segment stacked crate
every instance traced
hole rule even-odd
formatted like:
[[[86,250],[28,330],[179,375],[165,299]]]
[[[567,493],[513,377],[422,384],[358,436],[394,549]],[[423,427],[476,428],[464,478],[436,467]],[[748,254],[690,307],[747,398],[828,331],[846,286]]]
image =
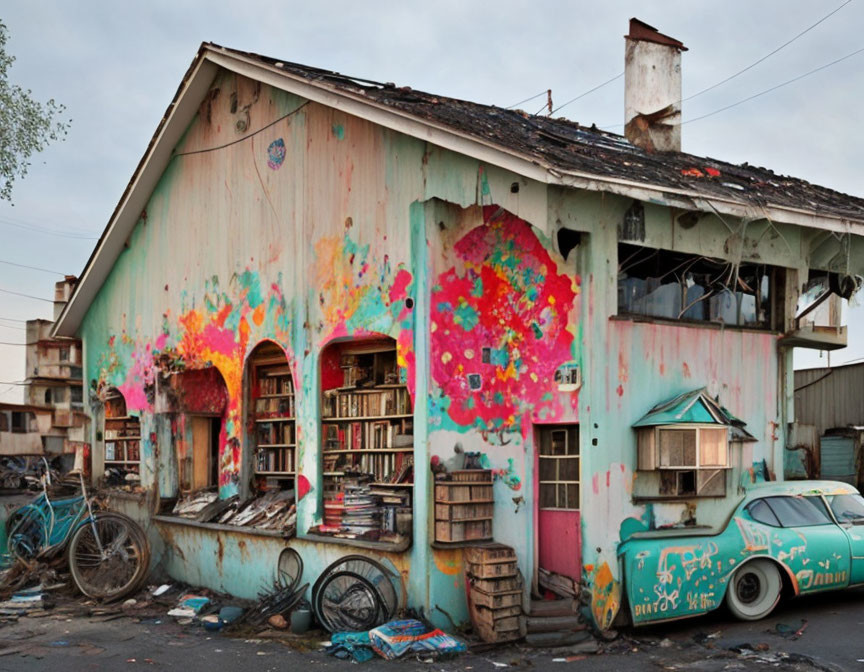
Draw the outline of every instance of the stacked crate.
[[[450,472],[451,481],[436,481],[435,490],[435,541],[441,543],[457,543],[492,540],[492,523],[494,506],[491,470],[459,470]]]
[[[490,544],[482,546],[469,547],[464,550],[466,580],[469,586],[468,601],[474,631],[486,642],[503,642],[517,640],[525,635],[525,627],[522,611],[523,585],[514,549],[502,544]]]

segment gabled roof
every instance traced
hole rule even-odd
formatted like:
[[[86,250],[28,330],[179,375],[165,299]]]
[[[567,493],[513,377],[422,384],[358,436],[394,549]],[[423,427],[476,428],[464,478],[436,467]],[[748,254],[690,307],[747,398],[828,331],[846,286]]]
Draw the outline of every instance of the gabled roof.
[[[644,416],[633,425],[634,428],[681,424],[715,424],[727,426],[731,429],[731,440],[744,441],[755,441],[756,439],[744,429],[745,423],[733,415],[708,395],[707,390],[703,387],[683,393],[671,399],[656,405]]]
[[[746,164],[737,165],[684,153],[651,154],[634,146],[623,137],[561,118],[554,119],[432,94],[231,49],[204,42],[179,87],[83,271],[81,278],[54,328],[54,335],[72,336],[125,244],[181,137],[194,117],[220,67],[478,160],[548,184],[607,192],[685,209],[772,220],[864,236],[864,200]]]

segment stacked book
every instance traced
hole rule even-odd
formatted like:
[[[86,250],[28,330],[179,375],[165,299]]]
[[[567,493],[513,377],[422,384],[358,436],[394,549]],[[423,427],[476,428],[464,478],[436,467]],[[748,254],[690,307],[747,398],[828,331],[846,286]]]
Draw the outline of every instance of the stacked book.
[[[369,485],[353,485],[345,484],[344,489],[344,510],[342,516],[342,531],[336,535],[346,538],[357,538],[376,539],[381,529],[381,518],[382,512],[379,497],[372,494]]]

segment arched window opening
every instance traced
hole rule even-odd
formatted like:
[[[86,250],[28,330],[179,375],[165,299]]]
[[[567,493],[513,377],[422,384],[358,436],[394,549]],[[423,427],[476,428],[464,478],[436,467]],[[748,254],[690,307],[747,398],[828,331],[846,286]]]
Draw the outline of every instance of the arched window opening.
[[[141,431],[139,418],[128,415],[126,402],[121,392],[115,388],[111,388],[103,395],[104,413],[103,428],[104,450],[104,481],[107,486],[118,486],[137,485],[140,481],[140,449]]]
[[[221,374],[214,366],[202,369],[189,370],[171,377],[171,386],[178,405],[176,410],[183,414],[183,421],[178,427],[174,439],[178,469],[178,485],[181,492],[197,491],[217,488],[219,484],[221,446],[224,441],[224,425],[228,396],[227,387]]]
[[[411,536],[414,459],[413,405],[405,380],[405,371],[398,366],[395,341],[391,338],[376,338],[332,343],[323,350],[321,356],[322,417],[321,462],[324,486],[323,499],[324,521],[315,532],[336,537],[376,542],[391,545],[408,545]]]
[[[247,371],[248,395],[248,425],[251,429],[250,443],[253,451],[252,462],[253,484],[256,493],[293,488],[296,475],[296,401],[293,377],[290,365],[283,349],[273,342],[263,342],[255,348],[249,358]]]

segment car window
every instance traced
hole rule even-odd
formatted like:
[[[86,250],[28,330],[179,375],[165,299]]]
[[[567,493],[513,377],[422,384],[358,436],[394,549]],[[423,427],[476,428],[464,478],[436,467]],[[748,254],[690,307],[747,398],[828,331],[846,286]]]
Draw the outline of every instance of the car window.
[[[837,519],[841,522],[864,523],[864,497],[858,494],[846,494],[832,496],[828,498],[832,510]]]
[[[758,499],[748,505],[747,509],[750,515],[755,521],[768,525],[776,527],[780,527],[780,523],[777,517],[767,503],[762,499]]]
[[[804,496],[782,496],[764,498],[783,527],[796,527],[833,524],[820,497]]]

